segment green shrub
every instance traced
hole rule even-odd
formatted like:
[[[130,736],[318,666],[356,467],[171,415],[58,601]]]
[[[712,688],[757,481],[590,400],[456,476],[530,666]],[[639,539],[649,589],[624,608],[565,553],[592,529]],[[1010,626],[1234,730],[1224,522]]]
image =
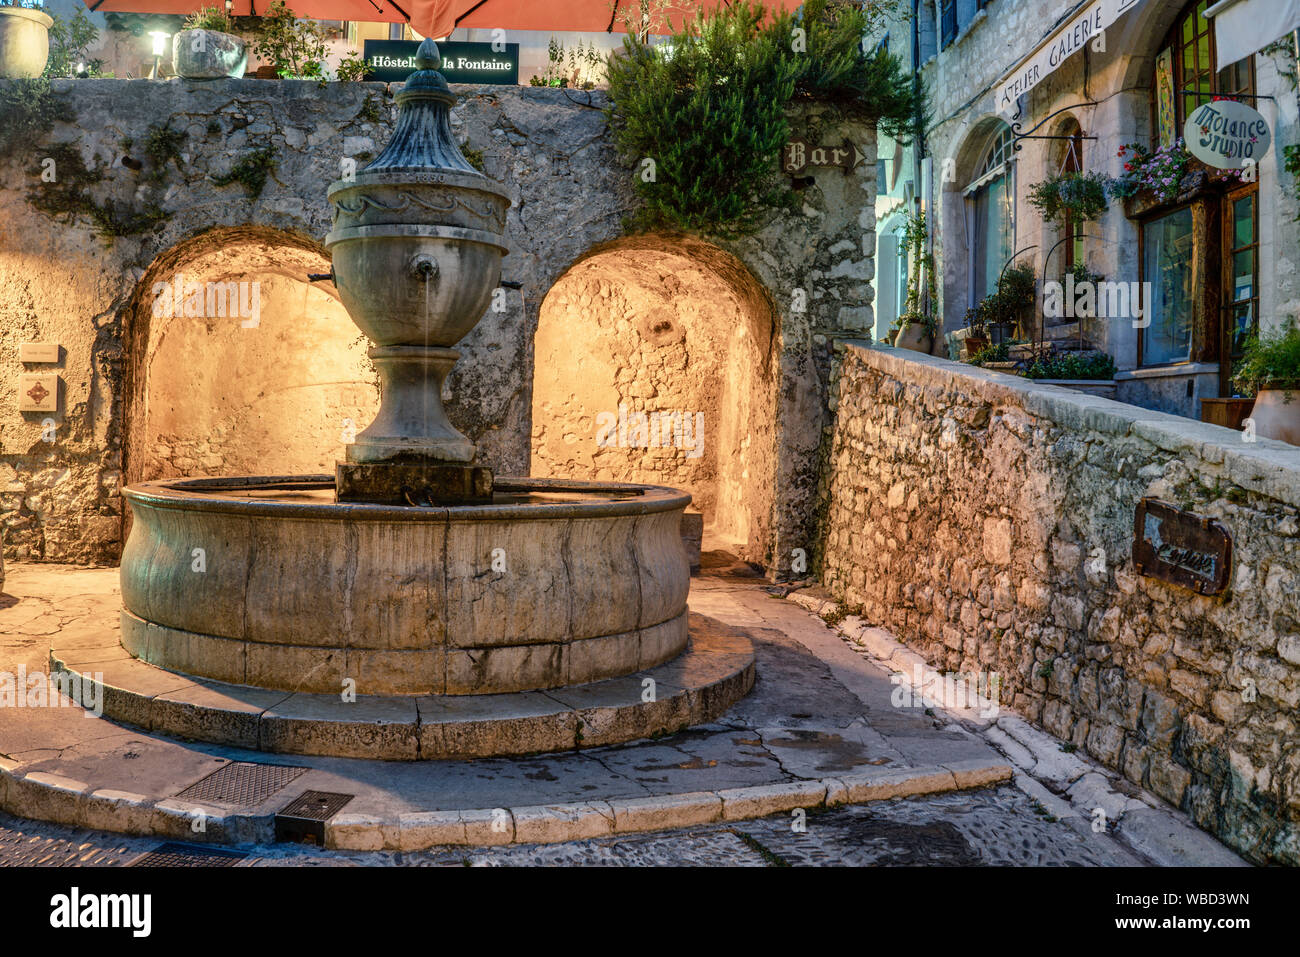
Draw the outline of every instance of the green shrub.
[[[1300,331],[1292,319],[1279,333],[1261,338],[1257,335],[1250,337],[1246,343],[1242,360],[1234,365],[1233,380],[1246,395],[1255,395],[1259,390],[1280,388],[1289,391],[1300,389]]]
[[[842,113],[878,123],[883,132],[900,134],[911,128],[923,99],[897,60],[882,50],[863,52],[863,37],[879,20],[879,10],[893,4],[873,5],[867,13],[853,5],[807,0],[798,21],[788,13],[773,14],[751,0],[744,0],[707,16],[701,11],[665,44],[651,45],[634,33],[625,38],[623,55],[610,58],[608,67],[611,103],[608,114],[619,154],[636,169],[635,186],[644,206],[634,224],[643,228],[669,228],[734,236],[757,230],[769,209],[793,206],[794,198],[780,173],[778,159],[789,134],[787,108],[797,96],[831,101]]]
[[[352,50],[342,58],[336,70],[336,79],[340,82],[357,82],[365,80],[370,69],[364,57]]]
[[[0,156],[9,156],[30,147],[52,128],[60,108],[47,78],[32,79],[14,79],[0,85],[0,115],[5,119],[0,125]]]
[[[258,54],[271,62],[281,78],[323,78],[322,63],[328,53],[324,35],[315,21],[299,19],[287,8],[282,0],[273,0],[266,14],[262,17],[255,49]]]
[[[85,51],[98,39],[99,30],[89,18],[84,8],[78,8],[72,16],[66,19],[56,14],[50,14],[54,22],[49,29],[49,56],[42,76],[48,78],[66,78],[76,76],[78,64],[85,64],[92,75],[98,72],[101,61],[86,61]]]
[[[1046,353],[1035,358],[1025,370],[1026,377],[1033,379],[1106,380],[1113,379],[1117,369],[1113,357],[1104,353],[1079,354],[1075,353]]]

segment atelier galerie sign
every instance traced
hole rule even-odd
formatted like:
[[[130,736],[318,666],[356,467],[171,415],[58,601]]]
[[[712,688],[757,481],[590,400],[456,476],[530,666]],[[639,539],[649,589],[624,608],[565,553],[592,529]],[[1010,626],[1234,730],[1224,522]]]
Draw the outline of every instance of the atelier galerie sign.
[[[1267,122],[1256,110],[1245,104],[1234,100],[1218,100],[1201,105],[1190,114],[1184,126],[1184,139],[1191,154],[1212,167],[1224,169],[1240,169],[1258,162],[1268,151],[1271,141],[1271,134]]]

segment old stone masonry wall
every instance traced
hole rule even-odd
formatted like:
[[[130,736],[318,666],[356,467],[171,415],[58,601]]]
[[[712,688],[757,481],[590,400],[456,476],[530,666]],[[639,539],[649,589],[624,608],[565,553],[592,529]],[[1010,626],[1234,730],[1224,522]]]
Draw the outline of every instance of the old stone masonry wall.
[[[821,575],[835,596],[919,651],[937,669],[1000,675],[1002,702],[1183,809],[1200,825],[1254,860],[1300,864],[1300,538],[1300,449],[1267,440],[1245,443],[1239,433],[921,355],[861,344],[840,344],[841,360],[832,393],[835,421],[827,430]],[[1219,597],[1205,597],[1137,574],[1131,558],[1135,506],[1148,495],[1220,520],[1230,531],[1234,551],[1230,590]]]

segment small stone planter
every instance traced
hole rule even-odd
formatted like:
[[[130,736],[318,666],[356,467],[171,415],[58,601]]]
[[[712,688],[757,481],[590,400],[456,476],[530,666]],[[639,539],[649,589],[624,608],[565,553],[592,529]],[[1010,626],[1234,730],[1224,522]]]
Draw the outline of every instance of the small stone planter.
[[[52,18],[41,10],[8,6],[0,8],[0,78],[35,78],[42,75],[48,60],[49,48],[48,31],[53,22]]]
[[[248,58],[247,44],[242,38],[222,32],[203,29],[178,31],[173,40],[173,69],[176,75],[186,79],[205,80],[229,77],[242,77],[246,70]]]
[[[1271,388],[1260,388],[1249,418],[1255,425],[1256,436],[1274,439],[1300,446],[1300,383],[1267,383]]]

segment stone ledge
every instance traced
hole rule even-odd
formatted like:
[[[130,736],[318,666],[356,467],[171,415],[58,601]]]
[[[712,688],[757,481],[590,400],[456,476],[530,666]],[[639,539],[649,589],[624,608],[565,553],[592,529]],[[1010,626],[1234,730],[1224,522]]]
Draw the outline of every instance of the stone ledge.
[[[1243,488],[1300,508],[1300,448],[1275,440],[1261,438],[1252,443],[1242,442],[1241,432],[1054,386],[1040,385],[1021,377],[1000,373],[933,356],[857,340],[843,340],[845,348],[871,368],[911,385],[959,389],[993,404],[1013,404],[1066,428],[1088,429],[1119,435],[1131,435],[1167,452],[1196,457]]]

